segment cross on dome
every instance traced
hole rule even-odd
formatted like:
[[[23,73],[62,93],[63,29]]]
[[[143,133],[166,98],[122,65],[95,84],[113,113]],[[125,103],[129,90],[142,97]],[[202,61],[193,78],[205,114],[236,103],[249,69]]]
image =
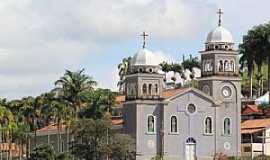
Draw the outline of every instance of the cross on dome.
[[[219,16],[218,26],[221,26],[221,17],[224,12],[223,13],[222,9],[219,9],[217,13]]]
[[[145,32],[142,33],[144,34],[139,35],[143,37],[143,50],[145,48],[146,42],[146,37],[150,36]]]

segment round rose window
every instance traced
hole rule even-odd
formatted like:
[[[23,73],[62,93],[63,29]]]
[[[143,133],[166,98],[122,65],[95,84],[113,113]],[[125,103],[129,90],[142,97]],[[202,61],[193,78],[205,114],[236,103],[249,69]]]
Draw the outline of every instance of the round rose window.
[[[196,108],[194,104],[189,104],[187,108],[188,112],[191,114],[195,112],[196,110]]]

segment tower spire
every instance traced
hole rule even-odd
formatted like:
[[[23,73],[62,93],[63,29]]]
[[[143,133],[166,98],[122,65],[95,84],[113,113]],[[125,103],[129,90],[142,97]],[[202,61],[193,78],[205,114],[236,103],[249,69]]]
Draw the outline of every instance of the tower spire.
[[[142,36],[143,38],[143,50],[145,48],[146,44],[146,37],[149,36],[145,31],[139,36]]]
[[[219,16],[218,26],[221,26],[221,17],[223,13],[222,9],[219,9],[217,13]]]

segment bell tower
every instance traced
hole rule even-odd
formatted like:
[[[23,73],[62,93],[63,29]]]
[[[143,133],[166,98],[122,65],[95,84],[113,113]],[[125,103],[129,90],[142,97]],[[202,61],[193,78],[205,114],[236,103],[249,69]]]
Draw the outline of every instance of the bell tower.
[[[201,90],[207,94],[217,98],[218,100],[217,94],[215,94],[215,90],[217,86],[213,85],[215,80],[230,81],[239,81],[239,62],[238,53],[236,49],[235,51],[233,39],[231,34],[226,28],[222,27],[221,20],[221,16],[223,13],[220,8],[218,12],[219,17],[218,26],[212,31],[208,34],[207,39],[205,45],[205,49],[202,51],[200,51],[201,55],[202,68],[201,77],[199,82],[199,86],[200,90]]]
[[[141,49],[135,54],[131,60],[128,75],[126,76],[125,83],[125,89],[126,99],[129,100],[143,99],[150,100],[160,99],[161,97],[162,92],[163,88],[163,75],[157,72],[161,69],[160,68],[158,60],[157,62],[155,56],[150,50],[146,49],[146,37],[149,35],[144,32],[141,36],[143,37],[143,44],[142,49]]]
[[[239,73],[239,59],[237,50],[234,47],[234,43],[233,38],[230,32],[222,26],[221,15],[224,13],[220,10],[217,12],[219,16],[218,26],[212,31],[208,34],[204,50],[200,52],[201,56],[202,68],[201,77],[199,80],[199,89],[205,93],[213,97],[219,104],[215,106],[215,133],[214,133],[217,137],[215,141],[218,150],[228,155],[240,155],[241,151],[241,134],[240,130],[241,116],[241,87]],[[229,132],[223,128],[225,125],[230,126]]]

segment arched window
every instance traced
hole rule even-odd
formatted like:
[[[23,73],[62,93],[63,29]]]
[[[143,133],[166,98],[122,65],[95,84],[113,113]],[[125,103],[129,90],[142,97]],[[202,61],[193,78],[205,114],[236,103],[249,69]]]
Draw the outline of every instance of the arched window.
[[[230,135],[231,133],[231,122],[230,118],[225,118],[224,121],[224,127],[223,125],[224,131],[224,135]]]
[[[225,60],[224,63],[224,71],[229,71],[230,69],[228,60]]]
[[[234,72],[235,68],[234,65],[235,67],[234,62],[232,59],[230,62],[230,71]]]
[[[176,133],[177,131],[177,117],[176,116],[172,116],[171,119],[171,133]]]
[[[152,93],[152,84],[149,84],[148,89],[149,95],[153,94]]]
[[[211,117],[207,117],[205,120],[205,133],[208,134],[214,133],[212,131],[212,118]]]
[[[143,84],[143,89],[142,87],[143,94],[147,94],[147,85],[145,84]]]
[[[155,84],[155,93],[158,94],[158,84]]]
[[[148,116],[147,120],[148,118],[147,131],[150,133],[154,133],[155,131],[155,119],[153,115],[148,115]]]
[[[219,71],[222,72],[223,70],[223,61],[221,59],[218,64]]]

